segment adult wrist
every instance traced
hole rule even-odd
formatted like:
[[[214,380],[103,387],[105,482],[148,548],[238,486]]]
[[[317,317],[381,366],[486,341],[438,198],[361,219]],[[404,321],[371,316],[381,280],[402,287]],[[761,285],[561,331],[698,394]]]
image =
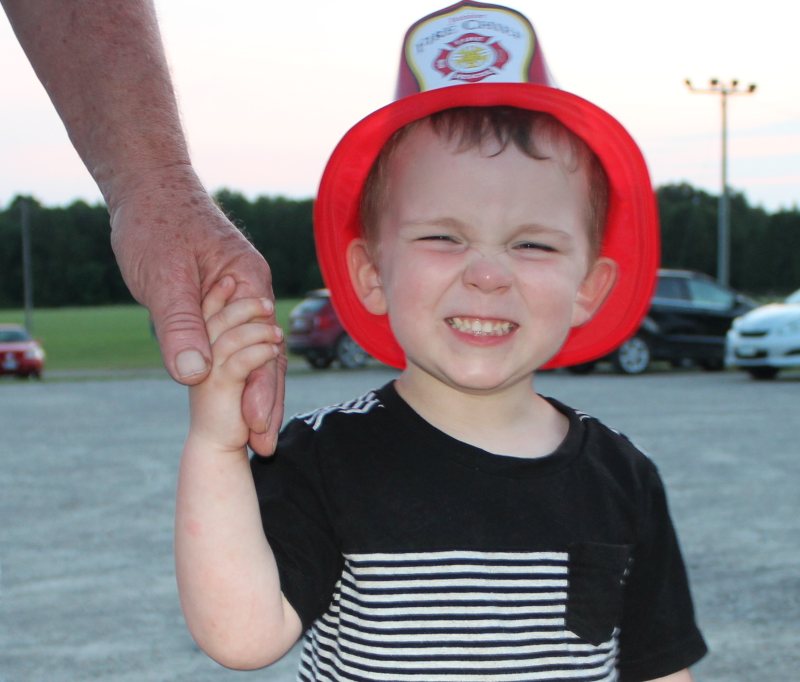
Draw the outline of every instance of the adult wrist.
[[[190,161],[186,160],[142,166],[122,171],[98,171],[95,178],[111,215],[126,203],[133,201],[140,201],[149,197],[171,197],[175,199],[193,196],[207,198],[208,194],[198,177]]]

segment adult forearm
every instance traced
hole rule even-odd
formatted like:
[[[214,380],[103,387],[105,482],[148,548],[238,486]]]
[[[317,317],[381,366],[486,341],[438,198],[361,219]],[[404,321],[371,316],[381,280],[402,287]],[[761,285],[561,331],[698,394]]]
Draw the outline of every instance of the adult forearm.
[[[152,0],[1,0],[23,48],[65,125],[71,140],[110,206],[125,194],[135,190],[136,183],[153,171],[174,167],[191,181],[194,175],[188,172],[189,158],[163,49]]]

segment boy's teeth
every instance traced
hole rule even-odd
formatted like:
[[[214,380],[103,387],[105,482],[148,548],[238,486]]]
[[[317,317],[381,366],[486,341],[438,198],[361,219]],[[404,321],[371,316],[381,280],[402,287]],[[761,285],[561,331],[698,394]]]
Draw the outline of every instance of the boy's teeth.
[[[448,323],[456,330],[466,333],[471,333],[475,335],[488,335],[499,336],[507,334],[516,326],[512,323],[507,321],[498,321],[482,320],[475,318],[468,318],[454,317],[448,319]]]

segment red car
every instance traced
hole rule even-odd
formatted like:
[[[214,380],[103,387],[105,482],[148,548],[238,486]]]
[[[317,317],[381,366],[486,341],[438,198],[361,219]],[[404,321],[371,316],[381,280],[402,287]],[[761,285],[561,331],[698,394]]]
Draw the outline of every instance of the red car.
[[[328,289],[318,289],[310,292],[290,313],[287,346],[290,352],[303,356],[312,367],[319,369],[327,368],[336,360],[344,368],[351,369],[365,366],[369,356],[347,333],[342,327],[331,303]]]
[[[36,340],[31,338],[24,326],[13,324],[0,324],[0,375],[8,374],[23,377],[33,376],[40,379],[44,368],[45,353],[41,346]]]

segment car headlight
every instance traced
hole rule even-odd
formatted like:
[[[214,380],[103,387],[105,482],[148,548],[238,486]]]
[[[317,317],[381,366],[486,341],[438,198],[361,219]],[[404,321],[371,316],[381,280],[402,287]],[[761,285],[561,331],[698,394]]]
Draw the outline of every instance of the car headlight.
[[[40,348],[32,347],[25,350],[25,358],[29,360],[43,360],[45,356],[44,351]]]
[[[774,333],[779,336],[800,335],[800,318],[792,321],[777,328]]]

